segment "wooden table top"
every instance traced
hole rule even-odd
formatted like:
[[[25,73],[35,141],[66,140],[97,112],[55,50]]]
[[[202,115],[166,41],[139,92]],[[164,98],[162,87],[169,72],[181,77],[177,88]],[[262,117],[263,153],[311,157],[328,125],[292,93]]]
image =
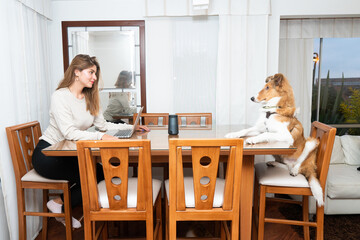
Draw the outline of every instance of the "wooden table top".
[[[168,133],[167,126],[148,126],[152,130],[149,132],[135,132],[131,139],[151,139],[151,155],[168,155],[168,139],[175,138],[184,138],[182,139],[191,138],[189,139],[200,138],[208,139],[211,138],[224,138],[225,134],[243,129],[249,126],[233,125],[220,125],[216,126],[199,126],[179,127],[179,135],[169,135]],[[251,145],[244,143],[244,155],[273,155],[284,154],[286,155],[295,152],[296,148],[293,147],[284,142],[274,142],[270,143],[263,143]],[[76,141],[65,140],[43,149],[43,153],[48,156],[77,156],[76,147]]]

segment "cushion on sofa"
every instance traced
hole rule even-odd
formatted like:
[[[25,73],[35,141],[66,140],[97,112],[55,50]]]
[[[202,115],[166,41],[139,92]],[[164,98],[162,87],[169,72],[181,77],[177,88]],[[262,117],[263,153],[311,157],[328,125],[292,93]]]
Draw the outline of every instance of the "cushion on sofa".
[[[330,165],[327,180],[327,193],[328,197],[332,198],[343,199],[351,199],[360,198],[360,171],[357,170],[357,166],[355,166],[344,164],[333,164],[335,165]]]
[[[351,165],[360,165],[360,136],[344,135],[345,136],[341,136],[341,143],[345,157],[345,163]]]
[[[342,147],[341,141],[339,136],[335,136],[335,139],[332,153],[331,157],[330,164],[341,164],[345,163],[345,158],[344,153]]]

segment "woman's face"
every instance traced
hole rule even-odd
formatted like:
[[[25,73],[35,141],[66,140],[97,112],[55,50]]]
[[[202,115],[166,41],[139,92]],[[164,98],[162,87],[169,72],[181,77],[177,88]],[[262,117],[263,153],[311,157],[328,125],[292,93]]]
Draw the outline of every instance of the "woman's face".
[[[82,71],[76,70],[75,71],[76,76],[78,76],[78,80],[84,87],[88,88],[92,88],[92,87],[94,83],[97,79],[96,75],[96,71],[97,69],[95,65],[91,67],[83,70]]]

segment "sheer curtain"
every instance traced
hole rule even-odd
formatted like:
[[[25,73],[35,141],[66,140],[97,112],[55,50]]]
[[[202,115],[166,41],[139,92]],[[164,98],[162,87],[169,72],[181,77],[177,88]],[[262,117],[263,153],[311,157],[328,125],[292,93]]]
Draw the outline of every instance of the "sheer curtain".
[[[313,43],[313,39],[280,39],[279,56],[279,72],[283,73],[288,79],[294,91],[295,101],[297,109],[297,114],[296,116],[302,124],[304,128],[304,135],[309,137],[311,124],[311,110],[312,88],[312,71]]]
[[[173,27],[173,70],[174,76],[173,89],[176,94],[173,94],[174,112],[210,112],[215,114],[215,92],[216,70],[218,38],[218,16],[211,16],[206,18],[193,18],[187,17],[179,18],[174,18],[172,23]]]
[[[219,28],[219,43],[217,67],[216,96],[216,118],[217,124],[242,124],[253,125],[258,117],[259,113],[253,109],[258,109],[258,105],[250,100],[251,97],[256,95],[263,86],[267,75],[267,37],[268,15],[248,16],[238,16],[220,15]]]
[[[1,56],[0,61],[1,83],[2,87],[0,98],[2,112],[0,120],[0,172],[2,189],[4,197],[5,212],[9,234],[11,239],[18,239],[18,228],[17,205],[16,188],[12,162],[5,131],[5,127],[30,121],[37,120],[41,123],[42,127],[46,127],[49,121],[48,113],[50,96],[52,91],[50,88],[50,75],[49,40],[48,29],[50,2],[47,0],[29,0],[25,1],[7,0],[0,0],[0,30],[2,34],[0,41]],[[30,191],[26,191],[26,197],[29,204],[25,205],[27,209],[41,209],[42,197],[40,192]],[[41,227],[41,219],[38,217],[27,217],[27,239],[33,239]]]
[[[171,113],[182,112],[212,112],[215,119],[216,85],[216,74],[218,38],[218,17],[214,16],[193,18],[185,16],[186,17],[160,18],[155,17],[146,19],[147,59],[147,92],[152,97],[147,100],[148,108],[148,112],[167,112]]]

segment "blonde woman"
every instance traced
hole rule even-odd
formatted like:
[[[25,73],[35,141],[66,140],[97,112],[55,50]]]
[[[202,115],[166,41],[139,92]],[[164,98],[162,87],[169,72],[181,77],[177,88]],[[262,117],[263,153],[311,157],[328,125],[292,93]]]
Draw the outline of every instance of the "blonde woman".
[[[110,129],[124,129],[131,128],[131,125],[110,123],[105,121],[103,115],[100,110],[98,85],[100,74],[100,67],[95,57],[91,57],[87,55],[79,54],[73,59],[57,89],[53,94],[51,99],[50,114],[50,123],[40,140],[34,151],[32,162],[35,170],[42,176],[50,179],[67,180],[71,183],[71,204],[73,208],[82,202],[80,184],[80,180],[77,157],[51,157],[43,155],[41,150],[51,145],[64,140],[117,140],[118,138],[108,135],[103,132]],[[61,213],[63,210],[63,198],[59,197],[48,202],[47,205],[50,211],[54,213]],[[104,179],[101,164],[97,164],[98,182]],[[101,132],[89,132],[86,130],[94,124]],[[81,223],[73,217],[72,223],[73,227],[77,228],[81,227]],[[64,218],[57,218],[57,220],[65,224]],[[147,127],[138,126],[144,130],[148,131]]]

